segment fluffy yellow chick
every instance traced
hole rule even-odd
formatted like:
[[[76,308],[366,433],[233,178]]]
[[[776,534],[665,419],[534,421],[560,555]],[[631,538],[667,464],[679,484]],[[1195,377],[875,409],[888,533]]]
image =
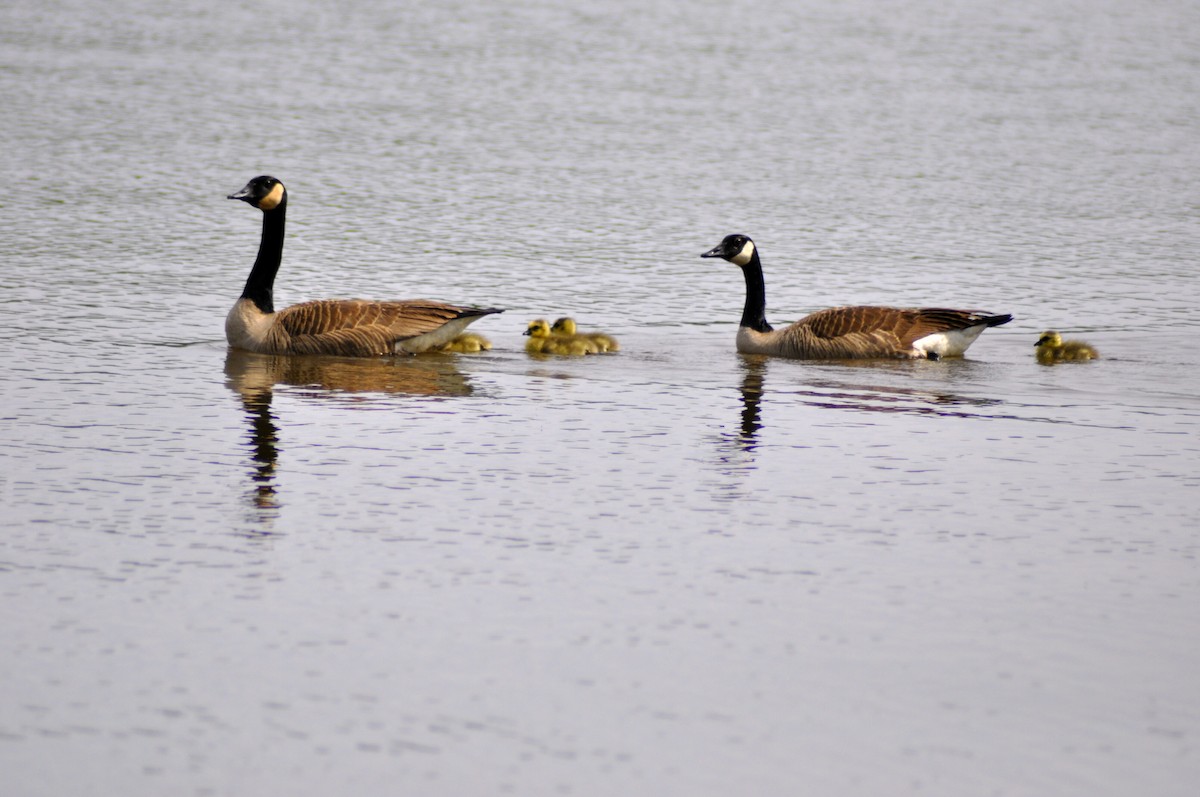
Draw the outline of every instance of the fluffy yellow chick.
[[[1050,330],[1043,333],[1035,344],[1036,352],[1036,357],[1039,363],[1046,364],[1067,361],[1079,361],[1095,359],[1099,356],[1097,350],[1091,346],[1081,341],[1064,341],[1058,332]]]
[[[575,320],[569,317],[563,317],[556,320],[551,328],[552,334],[564,337],[579,337],[591,341],[597,348],[601,352],[619,351],[620,347],[615,338],[604,333],[592,332],[581,333],[577,331]]]
[[[526,343],[526,351],[531,354],[545,354],[578,355],[593,354],[599,351],[595,344],[578,336],[569,338],[560,336],[552,335],[550,325],[545,319],[538,319],[531,322],[524,334],[531,338]]]
[[[476,333],[463,333],[443,345],[439,350],[444,352],[473,353],[492,349],[492,344],[488,339]]]

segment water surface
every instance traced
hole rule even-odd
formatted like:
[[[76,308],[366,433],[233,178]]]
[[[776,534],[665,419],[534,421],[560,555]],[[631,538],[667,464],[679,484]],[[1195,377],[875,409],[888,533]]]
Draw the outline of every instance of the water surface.
[[[15,1],[0,9],[3,345],[0,573],[0,767],[11,795],[472,794],[1191,794],[1200,775],[1198,499],[1197,254],[1200,12],[1188,3],[773,3],[621,3],[591,10],[527,1],[398,9],[387,3],[213,5]],[[289,234],[276,299],[419,296],[508,308],[474,327],[495,342],[489,354],[370,361],[267,357],[227,351],[221,325],[255,254],[260,218],[223,197],[264,171],[290,186]],[[697,257],[733,231],[760,243],[774,323],[839,303],[940,304],[1014,313],[1013,323],[987,332],[961,361],[810,363],[740,357],[732,347],[744,289],[736,268]],[[621,338],[620,355],[532,359],[520,349],[527,320],[567,313]],[[1094,363],[1039,367],[1032,344],[1047,327],[1090,340],[1104,356]]]

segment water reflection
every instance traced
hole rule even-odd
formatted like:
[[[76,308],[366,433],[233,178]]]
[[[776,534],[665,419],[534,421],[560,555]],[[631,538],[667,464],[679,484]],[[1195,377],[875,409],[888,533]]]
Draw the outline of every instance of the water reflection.
[[[255,470],[251,477],[255,487],[253,494],[253,502],[259,510],[277,510],[278,506],[275,495],[274,479],[278,453],[277,449],[278,433],[270,408],[272,392],[268,390],[242,395],[243,405],[251,424],[251,444],[253,451],[252,458],[255,464]]]
[[[776,385],[775,393],[796,397],[800,403],[824,408],[881,413],[896,413],[953,417],[978,417],[980,409],[1003,406],[1005,402],[999,399],[966,395],[961,391],[943,389],[941,385],[931,386],[929,382],[953,383],[962,387],[972,382],[972,362],[964,360],[938,361],[871,361],[867,360],[812,364],[806,370],[803,386]],[[757,403],[763,389],[762,374],[767,368],[764,357],[756,381],[749,382],[754,397],[745,395],[747,380],[743,380],[743,400]],[[888,384],[887,380],[893,376],[908,382],[924,382],[924,385]],[[860,370],[871,377],[861,381],[846,371]],[[836,369],[836,375],[825,375],[824,368]],[[991,412],[985,412],[986,417],[1000,417]],[[780,373],[780,383],[786,374]]]
[[[803,384],[797,384],[788,378],[797,363],[772,363],[771,358],[757,355],[740,355],[742,373],[739,388],[741,407],[738,431],[722,435],[722,460],[727,466],[737,462],[740,468],[750,465],[765,427],[762,412],[768,382],[767,373],[773,366],[778,368],[771,391],[771,400],[831,409],[876,413],[897,413],[946,417],[1015,417],[1010,414],[1000,414],[986,409],[1005,406],[1000,399],[974,397],[947,390],[886,384],[886,378],[894,373],[907,380],[935,378],[962,381],[967,362],[933,363],[899,363],[872,361],[851,361],[835,363],[806,363],[803,372]],[[878,378],[863,383],[851,378],[846,369],[862,369]],[[829,376],[824,368],[835,368],[840,376]]]
[[[419,396],[468,396],[472,391],[469,379],[458,370],[455,355],[361,359],[318,356],[293,356],[265,355],[230,349],[225,362],[226,385],[240,397],[249,427],[251,456],[253,463],[251,500],[259,519],[270,524],[280,509],[276,478],[280,450],[278,420],[271,408],[277,384],[300,388],[299,395],[329,400],[349,395],[366,399],[371,394],[401,394]]]
[[[346,358],[311,355],[298,356],[266,355],[230,349],[225,362],[227,385],[240,395],[273,390],[277,384],[311,389],[303,392],[316,396],[322,395],[380,393],[428,396],[468,396],[472,391],[468,378],[457,369],[457,355],[434,354],[409,357],[371,358]]]
[[[760,412],[760,403],[763,391],[763,381],[766,368],[766,357],[743,357],[743,376],[740,389],[742,405],[740,431],[738,440],[741,450],[752,453],[756,445],[757,435],[761,427]]]
[[[757,356],[741,356],[742,377],[739,388],[741,403],[740,422],[736,431],[721,432],[716,439],[718,471],[723,477],[715,487],[715,494],[720,500],[735,501],[745,498],[743,478],[750,471],[755,469],[755,451],[758,445],[758,435],[762,428],[760,406],[763,395],[763,384],[768,358]]]

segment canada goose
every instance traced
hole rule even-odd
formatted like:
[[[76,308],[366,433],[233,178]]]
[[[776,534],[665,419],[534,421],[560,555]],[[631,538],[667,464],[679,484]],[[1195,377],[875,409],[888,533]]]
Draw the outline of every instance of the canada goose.
[[[598,353],[599,349],[594,343],[580,336],[569,337],[552,335],[550,324],[544,319],[538,319],[531,322],[523,334],[531,338],[526,343],[526,351],[531,354],[583,355]]]
[[[754,242],[746,235],[734,234],[725,237],[719,245],[701,255],[705,258],[720,257],[739,266],[745,278],[747,293],[737,338],[737,351],[749,354],[763,354],[802,359],[898,358],[938,358],[961,355],[985,328],[1010,322],[1011,314],[991,315],[981,312],[936,308],[907,309],[871,306],[838,307],[817,311],[785,328],[775,331],[765,319],[765,287],[759,256]]]
[[[281,263],[288,192],[278,179],[266,175],[253,178],[245,187],[227,198],[245,201],[263,212],[263,228],[258,254],[239,300],[235,304],[226,319],[226,336],[232,347],[268,354],[326,354],[367,357],[398,353],[416,353],[435,349],[451,340],[476,319],[502,310],[457,306],[430,300],[381,301],[349,300],[324,300],[301,303],[276,312],[273,303],[273,283]]]
[[[550,329],[552,334],[568,337],[578,336],[588,340],[595,344],[599,352],[619,351],[620,347],[616,339],[609,335],[603,333],[591,332],[579,333],[575,321],[569,317],[563,317],[556,320]]]
[[[1051,364],[1064,361],[1084,361],[1099,358],[1098,350],[1088,344],[1080,341],[1064,341],[1059,333],[1048,329],[1035,344],[1037,362],[1044,364]]]
[[[450,341],[442,345],[438,350],[444,352],[467,353],[475,353],[490,350],[493,346],[488,339],[476,333],[467,332],[459,335]]]

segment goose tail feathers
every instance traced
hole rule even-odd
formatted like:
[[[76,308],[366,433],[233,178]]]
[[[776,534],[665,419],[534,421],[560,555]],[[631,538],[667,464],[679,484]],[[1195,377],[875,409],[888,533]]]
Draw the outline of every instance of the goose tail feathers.
[[[462,308],[455,318],[477,318],[492,314],[504,313],[505,309],[495,308]]]
[[[1001,314],[999,315],[995,315],[987,316],[981,319],[988,327],[1000,326],[1010,322],[1013,318],[1012,314]]]

